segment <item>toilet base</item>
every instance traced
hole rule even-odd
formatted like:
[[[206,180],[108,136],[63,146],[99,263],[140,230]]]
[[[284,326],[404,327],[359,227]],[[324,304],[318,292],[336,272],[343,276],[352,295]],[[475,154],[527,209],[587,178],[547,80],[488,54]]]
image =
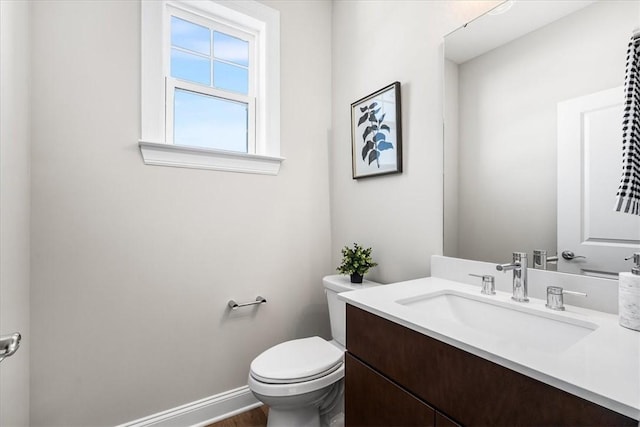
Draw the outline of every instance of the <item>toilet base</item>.
[[[298,408],[295,410],[279,410],[274,408],[270,408],[268,416],[267,427],[320,427],[320,420],[319,411],[317,406],[307,406],[309,407]]]
[[[338,382],[315,391],[298,395],[276,397],[263,395],[252,391],[256,398],[266,404],[269,408],[267,427],[342,427],[343,396],[343,388],[344,380],[340,378]]]

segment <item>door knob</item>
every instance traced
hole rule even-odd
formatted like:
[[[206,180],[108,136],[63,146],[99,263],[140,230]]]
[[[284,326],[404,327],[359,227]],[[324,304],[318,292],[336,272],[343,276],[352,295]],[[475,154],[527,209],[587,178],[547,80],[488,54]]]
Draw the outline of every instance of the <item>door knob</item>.
[[[571,260],[579,258],[587,258],[584,256],[579,256],[574,254],[574,252],[567,250],[566,250],[561,253],[562,257],[566,260]]]
[[[14,354],[18,349],[20,344],[21,338],[21,334],[16,332],[16,333],[9,335],[4,336],[0,336],[0,362],[5,358],[10,356]]]

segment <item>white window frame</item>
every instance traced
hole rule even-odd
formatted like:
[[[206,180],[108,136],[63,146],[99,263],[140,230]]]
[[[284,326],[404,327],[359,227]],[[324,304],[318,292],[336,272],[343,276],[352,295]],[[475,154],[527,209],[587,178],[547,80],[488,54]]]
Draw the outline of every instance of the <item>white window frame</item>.
[[[284,158],[280,156],[280,67],[279,12],[256,1],[210,0],[141,0],[141,135],[139,146],[145,164],[276,175]],[[172,145],[172,126],[167,126],[168,121],[172,119],[172,87],[188,88],[189,83],[184,81],[177,82],[169,76],[170,8],[185,10],[190,14],[214,20],[228,27],[255,34],[255,54],[251,57],[255,62],[255,103],[250,109],[256,120],[248,121],[254,128],[248,130],[256,137],[253,152],[247,153]],[[203,86],[197,85],[195,92],[204,93]],[[232,99],[229,92],[224,92],[224,98]],[[213,88],[208,94],[215,94]]]

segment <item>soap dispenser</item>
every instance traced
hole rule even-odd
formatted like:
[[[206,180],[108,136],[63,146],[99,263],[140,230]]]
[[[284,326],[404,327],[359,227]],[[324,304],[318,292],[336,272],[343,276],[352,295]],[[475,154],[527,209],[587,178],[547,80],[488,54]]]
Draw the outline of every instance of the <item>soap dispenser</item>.
[[[635,252],[633,256],[625,259],[633,259],[633,266],[630,272],[623,272],[619,274],[619,322],[621,326],[634,330],[640,331],[640,252]]]

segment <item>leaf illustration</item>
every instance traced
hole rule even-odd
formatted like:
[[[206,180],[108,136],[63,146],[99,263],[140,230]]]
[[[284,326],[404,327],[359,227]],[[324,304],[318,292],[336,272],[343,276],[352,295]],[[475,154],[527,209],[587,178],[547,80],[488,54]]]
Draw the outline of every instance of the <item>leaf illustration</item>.
[[[379,157],[378,156],[379,152],[377,150],[373,150],[369,155],[369,165],[375,160]]]
[[[369,126],[367,126],[363,134],[362,139],[365,140],[368,135],[374,130],[373,127]]]
[[[366,106],[362,106],[361,108],[360,106],[360,111],[363,112],[364,112],[369,108]]]
[[[372,109],[379,104],[376,103],[378,102],[372,102],[374,103],[370,104],[368,108],[371,109]]]
[[[385,141],[381,141],[380,143],[379,141],[377,148],[379,151],[383,151],[389,149],[393,149],[393,144]]]
[[[382,123],[383,122],[386,115],[386,113],[384,113],[379,120],[379,123]]]
[[[386,140],[386,136],[382,133],[379,132],[374,135],[373,140],[375,142],[381,141],[385,141]]]
[[[384,124],[380,126],[380,130],[385,130],[390,132],[390,130],[389,126],[388,126],[385,124]]]
[[[369,151],[374,148],[374,144],[373,141],[370,140],[366,142],[365,145],[362,150],[362,157],[363,161],[364,161]]]
[[[367,119],[369,115],[370,114],[366,113],[362,116],[361,116],[358,122],[358,126],[359,126],[364,123]]]
[[[376,114],[375,110],[374,112],[369,113],[369,117],[368,120],[372,122],[377,122]]]

